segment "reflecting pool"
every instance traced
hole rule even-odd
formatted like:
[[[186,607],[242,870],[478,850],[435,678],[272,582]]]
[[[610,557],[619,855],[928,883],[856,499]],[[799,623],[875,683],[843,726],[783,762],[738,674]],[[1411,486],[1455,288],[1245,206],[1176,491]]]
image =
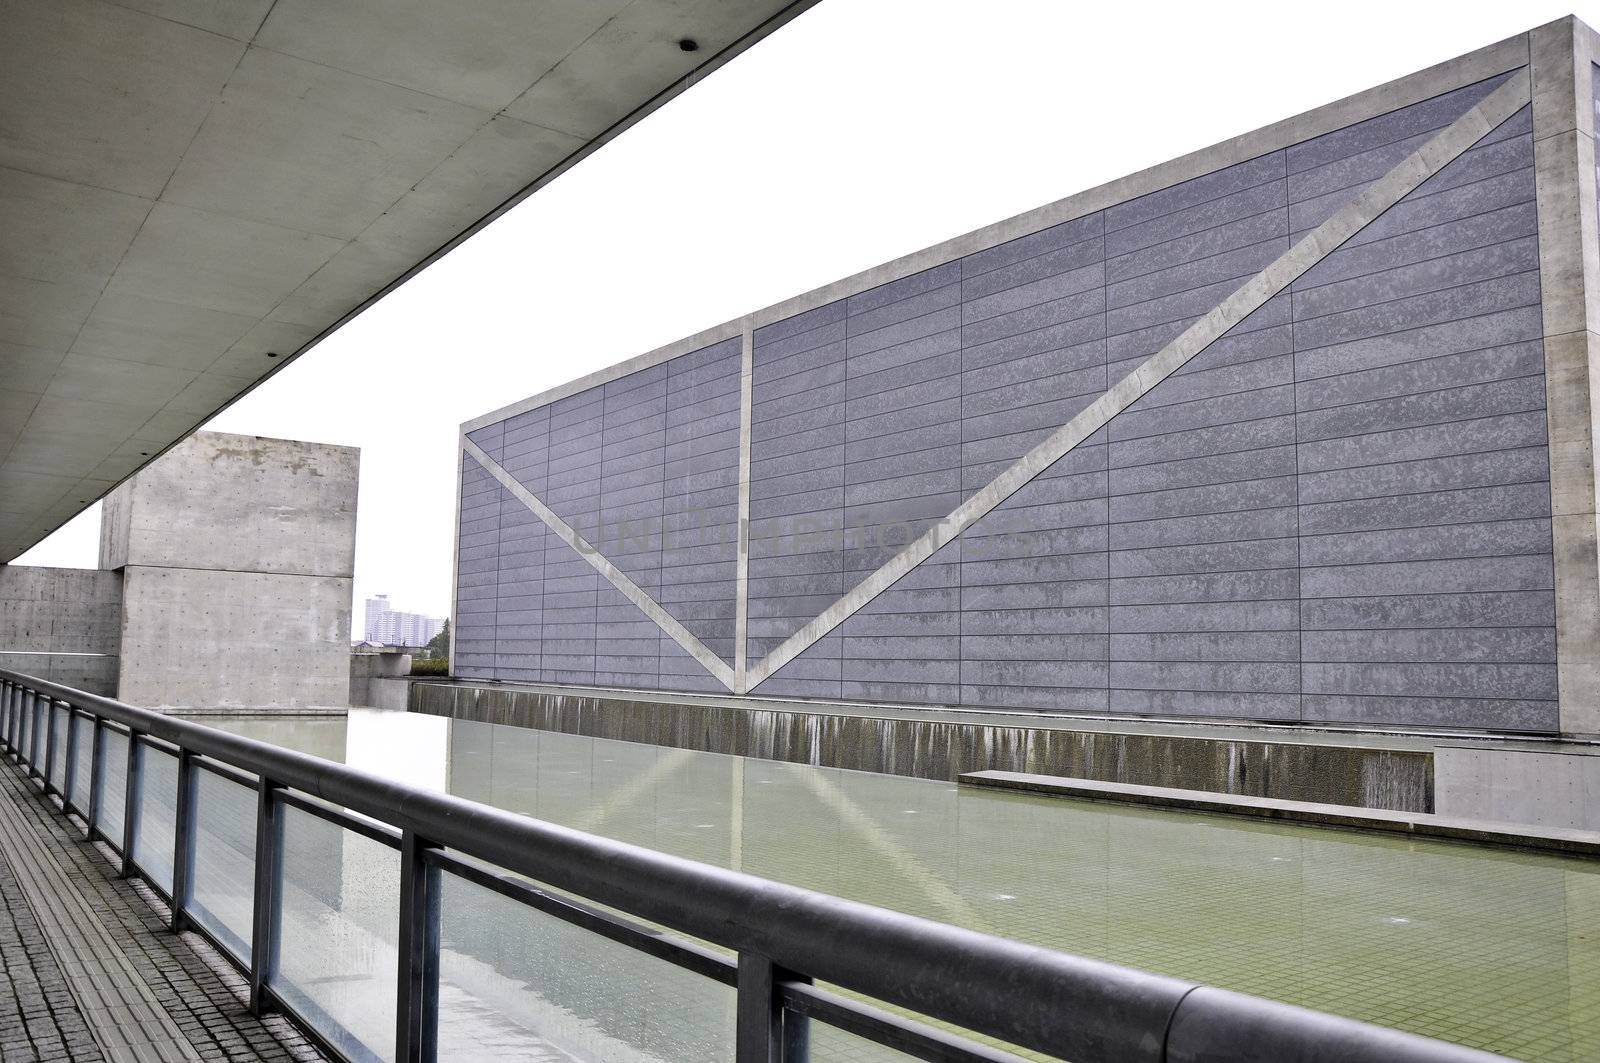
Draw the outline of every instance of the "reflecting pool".
[[[780,763],[401,713],[353,709],[347,718],[204,718],[216,726],[619,840],[1009,937],[1423,1033],[1528,1060],[1600,1060],[1600,862],[1450,843],[962,788],[947,783]],[[732,991],[635,955],[622,955],[462,880],[444,883],[441,1058],[692,1059],[718,1057],[731,1041]],[[812,1042],[817,1060],[888,1058],[843,1034],[821,1031]],[[339,875],[344,909],[363,867],[346,855]],[[391,956],[378,943],[368,964],[380,975]],[[383,1021],[374,1021],[367,1039],[382,1058]],[[379,936],[390,900],[366,921]],[[328,979],[352,946],[326,957]],[[662,1014],[697,1015],[695,1022],[661,1021]],[[365,1022],[352,995],[349,1023]]]

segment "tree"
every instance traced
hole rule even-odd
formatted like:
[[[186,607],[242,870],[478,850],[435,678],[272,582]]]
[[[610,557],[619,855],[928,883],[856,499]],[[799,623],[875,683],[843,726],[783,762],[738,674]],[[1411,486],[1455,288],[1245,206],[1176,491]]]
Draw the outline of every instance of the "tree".
[[[430,658],[444,659],[448,656],[450,641],[450,622],[447,618],[441,631],[426,645],[426,655]]]

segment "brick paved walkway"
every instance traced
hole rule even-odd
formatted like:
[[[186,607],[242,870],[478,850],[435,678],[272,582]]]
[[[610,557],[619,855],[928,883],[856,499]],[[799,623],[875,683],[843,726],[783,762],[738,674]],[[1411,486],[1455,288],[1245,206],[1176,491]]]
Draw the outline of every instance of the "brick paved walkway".
[[[48,1060],[67,1059],[97,1061],[104,1059],[72,994],[67,990],[65,978],[48,947],[28,904],[20,896],[18,882],[0,853],[0,1062],[15,1063],[25,1060]]]
[[[256,1018],[248,1014],[246,981],[197,934],[174,935],[166,930],[167,906],[141,883],[118,879],[108,850],[83,842],[80,822],[67,820],[7,758],[0,763],[0,1063],[27,1060],[94,1060],[175,1063],[182,1061],[252,1061],[317,1063],[324,1058],[284,1017]]]

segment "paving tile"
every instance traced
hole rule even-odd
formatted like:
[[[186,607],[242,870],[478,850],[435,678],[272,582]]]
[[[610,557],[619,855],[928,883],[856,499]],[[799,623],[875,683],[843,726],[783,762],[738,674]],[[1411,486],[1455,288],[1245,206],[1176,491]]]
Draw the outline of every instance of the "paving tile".
[[[325,1059],[283,1016],[253,1017],[247,1012],[247,981],[196,934],[173,935],[166,930],[167,908],[144,883],[119,879],[110,849],[81,841],[81,824],[61,816],[56,800],[46,798],[8,760],[0,765],[0,1062],[57,1060],[157,1063],[232,1060],[311,1063]]]

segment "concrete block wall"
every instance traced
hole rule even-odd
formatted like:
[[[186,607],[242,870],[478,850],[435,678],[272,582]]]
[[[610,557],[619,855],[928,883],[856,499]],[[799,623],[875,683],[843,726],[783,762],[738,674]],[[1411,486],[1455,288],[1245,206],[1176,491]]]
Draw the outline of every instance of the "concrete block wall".
[[[362,650],[351,653],[348,701],[349,706],[379,707],[380,692],[384,689],[378,680],[396,680],[408,685],[412,658],[410,654],[390,650],[372,651]]]
[[[0,565],[0,667],[50,680],[107,696],[115,694],[118,668],[122,582],[119,573],[90,570]]]
[[[129,703],[162,708],[292,709],[346,706],[350,691],[350,634],[358,449],[219,433],[197,433],[109,495],[102,528],[102,566],[122,575],[121,666],[116,696]]]
[[[1595,615],[1592,451],[1552,466],[1550,442],[1588,433],[1560,402],[1575,368],[1551,369],[1551,306],[1594,269],[1567,246],[1578,223],[1555,204],[1569,182],[1544,162],[1544,133],[1594,110],[1595,91],[1549,73],[1593,44],[1586,26],[1568,20],[816,292],[464,425],[455,664],[460,676],[594,686],[1063,711],[1524,732],[1600,732],[1592,691]],[[1095,415],[1112,393],[1132,397],[1059,456],[1028,464],[1070,422]],[[1258,287],[1257,298],[1166,377],[1145,374]],[[712,530],[691,549],[671,542],[689,513]],[[1023,463],[1027,476],[1003,493],[992,485]],[[920,538],[931,545],[899,569],[895,557]]]

